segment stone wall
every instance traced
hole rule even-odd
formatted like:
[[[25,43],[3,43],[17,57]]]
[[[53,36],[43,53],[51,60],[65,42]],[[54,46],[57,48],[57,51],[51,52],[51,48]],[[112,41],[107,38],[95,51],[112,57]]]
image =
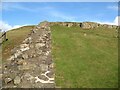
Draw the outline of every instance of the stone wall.
[[[50,22],[51,27],[53,25],[60,25],[70,27],[75,26],[79,26],[81,28],[85,29],[89,29],[101,27],[108,28],[113,28],[117,29],[119,27],[115,25],[113,25],[101,24],[93,22]]]
[[[3,84],[3,88],[53,88],[55,87],[54,74],[54,64],[52,60],[51,51],[51,34],[50,27],[49,27],[47,22],[40,24],[35,27],[32,31],[30,35],[23,41],[21,45],[15,48],[11,51],[12,53],[11,57],[7,59],[7,62],[3,64],[3,70],[2,74],[3,79],[2,79],[3,81],[2,86]]]

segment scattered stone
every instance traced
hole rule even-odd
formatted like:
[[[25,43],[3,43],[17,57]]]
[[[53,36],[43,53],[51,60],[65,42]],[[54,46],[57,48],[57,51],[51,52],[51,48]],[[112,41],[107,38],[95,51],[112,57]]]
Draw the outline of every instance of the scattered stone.
[[[28,53],[27,55],[26,53],[22,55],[23,60],[24,59],[28,59]]]
[[[69,27],[73,26],[73,23],[69,23],[68,26]]]
[[[23,53],[23,51],[29,50],[29,47],[25,47],[27,48],[22,48],[20,49]]]
[[[14,80],[14,84],[16,85],[20,83],[21,82],[21,78],[18,76],[16,76]]]
[[[30,81],[34,79],[34,78],[30,73],[26,73],[24,76],[24,78],[25,78]]]
[[[62,26],[63,25],[64,26],[68,26],[68,24],[63,22]],[[60,23],[60,25],[61,25],[61,24]]]
[[[25,60],[21,59],[22,60],[18,60],[17,63],[19,65],[21,65],[25,63]]]
[[[49,78],[54,78],[54,73],[55,72],[51,71],[50,72],[46,74]]]
[[[54,63],[53,63],[48,66],[51,68],[55,67],[54,66]]]
[[[30,48],[34,48],[34,45],[30,44]]]
[[[38,43],[34,46],[38,49],[42,47],[46,45],[43,43]]]
[[[10,78],[5,78],[4,80],[7,85],[9,83],[13,80]]]
[[[41,69],[42,72],[48,71],[48,65],[42,64],[40,65]]]
[[[27,44],[22,44],[21,43],[20,48],[25,48],[30,46]]]
[[[14,54],[14,58],[17,58],[22,54],[21,51],[17,50],[18,51]]]
[[[47,56],[49,55],[50,51],[48,51],[44,54]]]
[[[83,23],[82,23],[81,27],[84,29],[89,29],[93,27],[91,26],[90,23],[85,22]]]
[[[38,50],[35,52],[39,55],[41,55],[43,51],[42,50]],[[35,57],[35,54],[34,55]]]
[[[25,62],[24,61],[23,65],[18,66],[18,69],[22,71],[24,70],[28,70],[32,69],[36,67],[34,64],[29,64]]]
[[[27,37],[23,42],[23,43],[27,43],[28,45],[29,42]]]

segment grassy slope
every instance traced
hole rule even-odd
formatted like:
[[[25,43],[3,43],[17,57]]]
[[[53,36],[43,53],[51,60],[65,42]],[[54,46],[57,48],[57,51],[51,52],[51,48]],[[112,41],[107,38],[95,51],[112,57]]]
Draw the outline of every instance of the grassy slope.
[[[57,86],[66,87],[117,87],[117,79],[118,81],[117,74],[117,55],[117,38],[114,38],[114,37],[117,33],[116,34],[115,30],[103,30],[102,28],[98,30],[82,30],[78,27],[73,27],[71,28],[59,26],[53,26],[52,29],[53,50],[53,57],[55,61],[56,67],[56,80]],[[10,50],[16,46],[18,46],[27,36],[30,32],[30,29],[34,28],[32,27],[27,26],[29,27],[24,27],[14,30],[7,32],[7,35],[8,41],[3,44],[3,60],[9,57],[10,53]],[[84,33],[88,34],[86,35],[88,36],[84,36]]]
[[[91,88],[100,88],[113,87],[117,87],[118,81],[118,66],[117,40],[118,39],[114,37],[118,34],[112,29],[106,29],[100,28],[96,30],[82,30],[78,27],[71,27],[71,28],[59,26],[52,26],[52,34],[53,56],[54,62],[55,60],[56,82],[57,86],[62,87],[72,87]],[[86,35],[88,36],[84,36],[84,33],[88,34]]]
[[[2,48],[3,52],[2,50],[2,54],[3,60],[4,60],[10,56],[10,53],[11,49],[12,49],[20,44],[21,44],[21,43],[28,35],[31,31],[31,29],[35,26],[26,26],[16,29],[11,30],[7,32],[7,35],[8,41],[4,42]]]

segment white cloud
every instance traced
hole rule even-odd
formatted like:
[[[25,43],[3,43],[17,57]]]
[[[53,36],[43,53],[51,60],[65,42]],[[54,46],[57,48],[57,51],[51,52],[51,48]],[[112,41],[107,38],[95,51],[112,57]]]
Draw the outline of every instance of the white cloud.
[[[117,16],[114,21],[113,23],[116,25],[119,25],[120,27],[120,16]]]
[[[105,22],[97,21],[97,23],[104,24],[113,25],[117,25],[115,23],[111,22],[106,22],[108,21]]]
[[[0,30],[5,31],[6,31],[17,28],[24,26],[26,26],[28,24],[24,25],[16,25],[12,26],[7,23],[3,21],[0,21]]]
[[[120,16],[116,16],[114,20],[112,21],[114,22],[102,21],[92,21],[95,22],[102,24],[115,25],[119,26],[118,25],[120,26],[120,22],[119,19],[120,21]]]
[[[6,31],[12,28],[13,27],[8,24],[2,21],[0,21],[0,30],[5,31]]]

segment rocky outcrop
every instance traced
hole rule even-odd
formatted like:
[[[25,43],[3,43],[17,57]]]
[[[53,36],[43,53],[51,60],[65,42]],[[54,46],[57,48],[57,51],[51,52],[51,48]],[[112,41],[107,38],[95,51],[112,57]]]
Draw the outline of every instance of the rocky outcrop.
[[[50,27],[49,27],[47,22],[45,22],[43,23],[38,25],[34,28],[29,36],[23,41],[21,45],[17,47],[12,50],[12,54],[10,58],[8,58],[6,63],[4,64],[3,65],[3,73],[2,71],[3,77],[3,88],[53,88],[55,87],[54,74],[54,64],[52,60],[51,51],[51,34]]]

